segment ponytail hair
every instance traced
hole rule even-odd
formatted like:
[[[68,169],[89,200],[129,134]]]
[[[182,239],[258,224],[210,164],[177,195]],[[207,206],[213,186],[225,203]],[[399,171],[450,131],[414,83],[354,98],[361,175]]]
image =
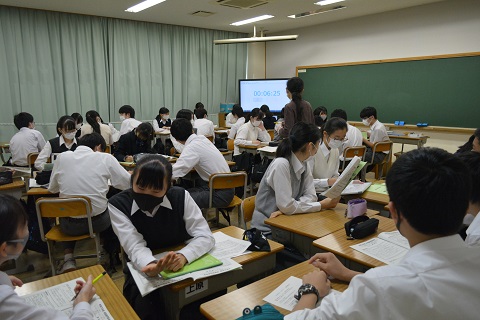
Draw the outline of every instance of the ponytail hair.
[[[93,132],[100,134],[100,126],[98,122],[97,121],[97,117],[101,118],[100,117],[97,111],[93,110],[91,110],[86,113],[86,119],[87,123],[91,125],[93,130]]]
[[[329,119],[325,122],[325,124],[320,128],[322,138],[321,143],[323,143],[323,133],[326,132],[329,136],[333,134],[335,131],[340,130],[346,129],[348,132],[348,127],[347,123],[344,119],[337,117],[333,117]]]
[[[320,130],[315,125],[302,122],[297,122],[292,128],[290,132],[290,136],[282,140],[279,145],[276,152],[276,157],[288,158],[292,153],[303,150],[308,143],[316,144],[320,140],[322,136]]]
[[[298,77],[291,77],[287,82],[287,90],[291,93],[292,99],[296,106],[296,117],[295,122],[300,121],[301,117],[301,107],[302,95],[301,95],[304,88],[304,83],[302,79]]]

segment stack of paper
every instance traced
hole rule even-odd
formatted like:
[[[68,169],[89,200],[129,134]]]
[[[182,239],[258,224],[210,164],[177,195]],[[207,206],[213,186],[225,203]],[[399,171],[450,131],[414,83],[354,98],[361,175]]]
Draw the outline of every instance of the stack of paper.
[[[377,238],[374,238],[356,245],[352,245],[351,248],[363,253],[387,264],[395,264],[399,262],[408,251],[410,247],[407,239],[401,235],[398,231],[393,231],[391,232],[383,232],[379,234]]]

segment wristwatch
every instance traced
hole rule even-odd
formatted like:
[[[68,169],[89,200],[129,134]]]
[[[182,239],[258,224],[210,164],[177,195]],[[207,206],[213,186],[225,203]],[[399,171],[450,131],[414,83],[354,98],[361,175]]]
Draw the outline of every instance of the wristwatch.
[[[309,294],[314,293],[317,297],[317,299],[316,304],[320,299],[320,295],[317,289],[313,285],[309,284],[304,284],[299,287],[297,295],[294,295],[294,298],[298,300],[300,300],[303,295],[305,294]]]

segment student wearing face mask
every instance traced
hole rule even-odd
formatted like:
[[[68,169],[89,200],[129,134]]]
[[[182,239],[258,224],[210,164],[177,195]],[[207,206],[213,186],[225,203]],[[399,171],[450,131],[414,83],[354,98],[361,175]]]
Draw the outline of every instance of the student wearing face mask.
[[[123,135],[129,132],[130,132],[143,122],[140,121],[135,119],[135,112],[134,108],[129,105],[123,105],[119,110],[119,117],[122,122],[120,130],[120,135]]]
[[[234,145],[234,157],[240,154],[239,150],[238,145],[249,144],[253,144],[258,145],[262,142],[267,142],[271,141],[271,138],[264,126],[262,120],[264,116],[263,112],[258,108],[254,108],[250,113],[249,117],[249,121],[244,124],[239,128],[235,138]]]
[[[24,283],[15,276],[10,276],[0,270],[0,319],[5,320],[34,319],[64,320],[69,319],[93,319],[93,314],[89,302],[95,294],[95,289],[92,285],[92,276],[90,275],[86,283],[82,281],[78,281],[72,296],[78,292],[78,295],[73,303],[73,312],[70,317],[61,311],[55,310],[48,307],[39,307],[30,305],[25,303],[24,299],[18,296],[14,290],[15,286],[21,287]],[[20,201],[8,195],[0,194],[0,265],[9,260],[18,258],[22,252],[29,237],[28,226],[28,217]]]
[[[51,158],[53,154],[61,153],[67,151],[74,151],[77,146],[77,141],[75,137],[77,132],[75,120],[71,117],[66,115],[59,118],[57,125],[57,132],[58,136],[47,141],[47,142],[35,161],[34,165],[36,169],[42,171],[46,162]]]
[[[120,137],[117,148],[114,154],[115,158],[119,161],[132,162],[134,161],[134,155],[141,153],[153,153],[151,146],[151,141],[153,137],[153,126],[149,123],[145,122],[140,124],[137,128],[130,132]]]
[[[153,121],[153,127],[155,132],[160,132],[165,130],[163,129],[169,129],[171,126],[171,122],[172,122],[169,115],[169,109],[163,107],[159,109],[159,113]]]
[[[320,193],[326,190],[335,183],[339,175],[338,171],[339,163],[339,150],[346,138],[348,127],[346,121],[340,118],[335,117],[328,120],[321,129],[322,135],[322,139],[319,146],[319,150],[316,154],[314,158],[312,175],[313,175],[316,193]]]
[[[112,133],[111,128],[107,125],[102,123],[102,119],[96,110],[91,110],[86,113],[86,119],[87,123],[83,125],[81,129],[81,133],[80,138],[87,134],[90,134],[94,132],[101,134],[105,141],[107,145],[112,145],[114,142],[112,137]]]
[[[160,271],[167,270],[177,271],[186,264],[194,261],[209,251],[214,245],[214,239],[209,227],[200,210],[187,191],[178,187],[171,187],[172,165],[161,155],[147,155],[138,162],[131,177],[131,188],[120,193],[109,199],[108,206],[113,228],[128,258],[136,268],[150,277],[157,277]],[[147,295],[142,297],[135,282],[132,277],[128,268],[124,268],[125,282],[123,290],[123,294],[141,319],[166,319],[161,290],[156,290]],[[170,252],[164,257],[158,260],[153,256],[153,250],[174,246],[180,244],[187,244],[184,248],[175,252]]]
[[[364,126],[369,126],[370,130],[368,133],[370,139],[363,138],[363,142],[367,147],[365,155],[365,162],[371,162],[373,156],[373,164],[367,167],[366,172],[370,172],[376,164],[382,162],[389,152],[388,151],[380,152],[376,152],[374,155],[372,150],[375,143],[383,141],[390,141],[384,124],[380,122],[377,118],[377,110],[373,107],[365,107],[360,113],[360,117]]]
[[[81,128],[83,124],[83,118],[81,114],[79,113],[72,113],[71,117],[74,118],[75,122],[76,122],[76,126],[77,132],[75,137],[78,139],[79,137],[80,139],[81,132]]]
[[[334,199],[326,198],[322,201],[318,201],[311,172],[311,163],[310,159],[314,157],[318,150],[322,135],[319,129],[315,125],[299,122],[293,126],[289,137],[281,141],[277,149],[276,157],[268,167],[263,178],[260,183],[256,198],[254,211],[251,226],[258,229],[268,236],[271,232],[269,226],[265,224],[264,219],[273,218],[281,214],[291,215],[301,213],[315,212],[324,209],[334,208],[338,204],[338,199]]]
[[[328,113],[327,108],[323,106],[318,106],[314,111],[314,115],[315,123],[318,127],[322,127],[325,123],[327,121]]]
[[[228,135],[228,139],[235,139],[237,133],[239,128],[245,123],[244,112],[241,106],[237,104],[235,104],[232,109],[232,112],[233,118],[231,121],[233,124],[230,129]]]

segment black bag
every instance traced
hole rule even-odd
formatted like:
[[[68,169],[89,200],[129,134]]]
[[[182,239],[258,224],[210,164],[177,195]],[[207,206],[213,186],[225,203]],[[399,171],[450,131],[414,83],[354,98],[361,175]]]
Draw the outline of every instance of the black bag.
[[[13,171],[7,170],[8,171],[4,171],[0,172],[0,185],[4,185],[6,184],[13,183]]]
[[[265,157],[258,163],[254,164],[251,175],[251,181],[252,181],[256,183],[260,183],[267,170],[269,165],[273,160],[268,158],[269,157]]]
[[[251,244],[248,248],[247,250],[254,251],[259,251],[270,252],[271,250],[270,246],[266,237],[262,234],[263,233],[255,228],[251,228],[253,229],[246,230],[243,235],[243,240],[247,240],[251,242]]]
[[[378,228],[379,220],[374,218],[370,218],[364,215],[360,216],[354,218],[346,223],[345,224],[345,228],[346,234],[348,239],[359,239],[364,238],[376,232]]]
[[[28,217],[29,240],[26,245],[26,248],[43,254],[48,254],[48,248],[47,243],[42,241],[40,233],[40,229],[37,216],[35,204],[35,200],[33,196],[29,196],[26,204],[23,199],[19,200],[23,203],[22,204],[26,210]],[[50,220],[47,218],[42,218],[42,221],[45,234],[51,229]]]
[[[49,184],[52,172],[51,170],[48,171],[44,170],[42,171],[37,173],[36,177],[35,179],[37,184],[42,185],[44,185]]]
[[[251,172],[251,169],[253,165],[253,158],[254,158],[253,154],[252,154],[245,151],[239,155],[235,156],[235,160],[234,158],[235,164],[230,171],[234,172],[239,171],[243,171],[247,172],[247,174]]]
[[[156,143],[155,144],[152,148],[155,153],[161,154],[165,154],[166,149],[167,150],[170,150],[170,148],[167,149],[164,144],[163,144],[161,139],[157,139]]]

